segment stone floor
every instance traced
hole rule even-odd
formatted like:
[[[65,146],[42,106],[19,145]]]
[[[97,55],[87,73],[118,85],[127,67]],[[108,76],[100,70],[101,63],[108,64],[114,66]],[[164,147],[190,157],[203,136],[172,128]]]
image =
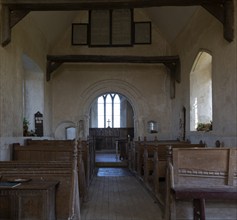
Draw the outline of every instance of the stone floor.
[[[103,153],[97,152],[96,155],[96,162],[118,162],[120,161],[118,157],[115,153]]]
[[[129,172],[127,168],[97,168],[97,175],[95,175],[90,186],[89,191],[89,198],[87,202],[82,205],[81,214],[82,220],[160,220],[162,219],[160,207],[147,191],[136,178]]]

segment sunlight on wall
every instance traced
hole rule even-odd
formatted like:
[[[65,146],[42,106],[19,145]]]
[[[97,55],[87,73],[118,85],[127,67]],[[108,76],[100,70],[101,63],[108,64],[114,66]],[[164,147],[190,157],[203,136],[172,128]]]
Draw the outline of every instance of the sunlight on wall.
[[[208,52],[201,51],[197,56],[192,68],[190,76],[190,130],[195,131],[200,124],[208,124],[212,123],[212,57]]]

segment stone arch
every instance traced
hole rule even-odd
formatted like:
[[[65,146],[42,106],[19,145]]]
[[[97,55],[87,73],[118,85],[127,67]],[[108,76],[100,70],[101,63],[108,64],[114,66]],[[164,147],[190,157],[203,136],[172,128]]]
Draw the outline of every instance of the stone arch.
[[[75,128],[77,127],[75,123],[74,122],[69,120],[67,120],[60,122],[56,127],[56,128],[54,132],[54,139],[66,139],[66,128],[71,127],[75,127]]]
[[[130,103],[133,109],[134,115],[134,136],[136,137],[140,135],[139,133],[144,131],[144,125],[143,118],[140,116],[144,115],[145,109],[149,105],[146,105],[146,100],[144,100],[142,95],[140,91],[131,84],[125,81],[116,79],[108,79],[110,80],[105,80],[99,81],[93,84],[83,91],[80,98],[80,102],[83,107],[81,112],[80,110],[80,115],[78,115],[78,117],[77,121],[84,120],[84,125],[85,133],[84,131],[85,138],[89,133],[89,111],[94,100],[101,95],[105,93],[118,93],[126,97]]]

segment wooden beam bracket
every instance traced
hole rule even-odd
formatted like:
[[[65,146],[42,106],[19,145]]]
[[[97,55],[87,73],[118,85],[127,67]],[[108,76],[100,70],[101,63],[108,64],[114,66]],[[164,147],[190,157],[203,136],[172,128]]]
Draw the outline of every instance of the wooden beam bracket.
[[[203,3],[201,6],[204,8],[215,17],[223,24],[223,33],[224,37],[228,42],[232,42],[234,39],[234,4],[233,0],[226,0],[221,3],[217,4],[212,4]]]
[[[14,11],[10,10],[9,6],[3,5],[2,8],[1,19],[2,21],[1,34],[2,32],[1,41],[2,46],[5,46],[9,44],[11,40],[11,29],[21,20],[31,11],[27,10],[20,10]]]
[[[62,65],[63,62],[58,61],[54,62],[56,61],[47,60],[47,65],[46,76],[46,80],[49,81],[50,81],[51,75],[51,73],[55,71],[58,67]]]

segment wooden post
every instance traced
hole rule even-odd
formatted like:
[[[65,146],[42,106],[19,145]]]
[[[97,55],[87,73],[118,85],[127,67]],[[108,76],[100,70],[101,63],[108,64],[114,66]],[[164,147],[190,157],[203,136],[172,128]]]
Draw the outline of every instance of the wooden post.
[[[6,46],[11,40],[11,35],[10,18],[10,11],[8,6],[6,6],[2,5],[1,22],[2,20],[1,37],[1,42],[2,46]]]

